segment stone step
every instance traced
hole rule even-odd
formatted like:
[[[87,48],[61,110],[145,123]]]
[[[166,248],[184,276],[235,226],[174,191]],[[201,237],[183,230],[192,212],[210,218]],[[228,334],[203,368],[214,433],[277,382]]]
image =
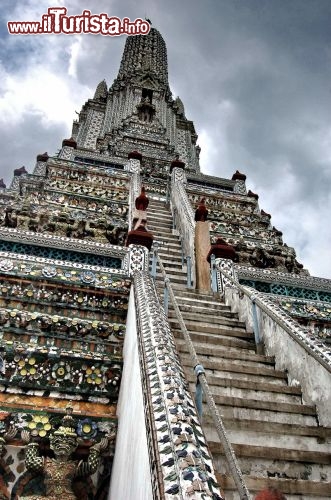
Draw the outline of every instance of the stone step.
[[[211,334],[217,334],[236,337],[240,337],[252,340],[254,340],[254,335],[251,333],[246,331],[244,323],[234,320],[225,318],[217,324],[210,324],[206,321],[207,322],[199,321],[195,321],[185,320],[185,325],[187,329],[191,332],[195,332]],[[178,324],[177,318],[169,317],[169,323],[172,328],[176,329]]]
[[[157,222],[152,219],[148,218],[147,221],[147,229],[154,233],[152,234],[157,233],[161,235],[163,234],[167,235],[171,234],[172,236],[172,223],[169,222],[165,220],[161,223]]]
[[[163,223],[164,223],[168,224],[172,226],[173,224],[173,220],[171,214],[165,211],[157,211],[148,209],[147,212],[147,221],[153,221],[158,227],[162,227]]]
[[[148,221],[147,225],[150,230],[152,230],[153,234],[158,236],[161,240],[163,237],[168,238],[175,239],[179,242],[181,241],[179,237],[176,233],[173,232],[173,230],[172,226],[168,225],[158,226],[159,225],[155,222],[148,220]]]
[[[160,259],[163,264],[164,254],[167,254],[169,248],[170,249],[174,252],[173,253],[172,260],[179,260],[181,263],[182,257],[182,249],[179,241],[174,241],[166,240],[154,235],[154,242],[156,242],[158,246],[158,251],[160,258]]]
[[[153,231],[150,225],[148,225],[148,229],[153,232],[153,233],[155,240],[161,241],[165,243],[164,244],[167,242],[174,242],[179,244],[180,246],[180,241],[178,237],[179,236],[174,235],[170,232],[171,233],[166,233],[158,231]]]
[[[197,290],[193,288],[188,288],[184,286],[180,287],[181,286],[176,286],[174,290],[175,295],[177,300],[182,300],[182,298],[190,298],[196,300],[198,302],[204,301],[211,302],[214,304],[222,303],[219,294],[208,291]]]
[[[321,464],[325,464],[331,466],[331,455],[330,450],[321,451],[307,450],[300,450],[288,448],[271,446],[270,447],[261,445],[256,446],[249,444],[232,443],[233,448],[237,457],[251,457],[272,460],[279,460]],[[212,454],[223,454],[223,447],[219,441],[213,441],[209,440],[209,447]]]
[[[238,422],[231,423],[224,419],[224,423],[228,438],[233,445],[260,446],[267,446],[279,448],[286,450],[292,450],[318,452],[330,454],[330,437],[324,437],[328,434],[317,426],[313,427],[309,426],[299,426],[295,424],[270,423],[257,421],[244,421],[246,428],[238,425]],[[220,441],[214,423],[207,421],[207,416],[204,415],[203,418],[205,434],[209,443],[214,443],[220,445]]]
[[[184,272],[182,268],[179,269],[173,268],[167,270],[167,268],[168,267],[164,266],[169,279],[171,280],[173,276],[182,276],[186,278],[187,275],[185,271]],[[159,275],[161,276],[162,273],[160,268],[161,267],[157,266],[156,270]]]
[[[206,324],[211,325],[225,325],[234,326],[238,327],[245,328],[245,323],[238,320],[238,316],[234,313],[228,312],[217,315],[211,314],[204,314],[187,311],[180,307],[183,318],[186,322],[193,322]],[[170,310],[168,317],[171,318],[177,317],[176,316],[175,312]]]
[[[195,306],[190,302],[187,306],[185,303],[185,298],[184,300],[177,298],[177,302],[179,306],[181,312],[190,315],[190,313],[197,315],[201,318],[207,316],[209,321],[210,316],[217,317],[238,318],[238,314],[234,312],[231,312],[230,308],[224,304],[220,303],[210,304],[205,306],[201,305],[202,306]]]
[[[208,295],[202,296],[198,299],[190,293],[190,289],[187,289],[187,293],[185,292],[181,293],[181,296],[178,296],[175,292],[177,302],[180,307],[189,307],[195,310],[198,309],[205,311],[211,311],[214,315],[216,313],[213,311],[219,311],[221,315],[223,311],[231,312],[231,308],[225,304],[218,298],[209,297]],[[199,305],[195,306],[196,302]]]
[[[251,494],[255,494],[271,486],[285,494],[287,500],[330,500],[331,482],[325,482],[313,481],[305,480],[283,479],[276,477],[269,477],[265,478],[245,476],[245,480],[246,484]],[[216,477],[224,491],[226,496],[226,500],[239,500],[239,496],[234,482],[232,478],[229,474],[220,474],[216,473]]]
[[[267,364],[274,365],[274,357],[265,355],[247,352],[244,350],[233,349],[217,345],[212,345],[205,343],[196,343],[194,346],[198,356],[216,361],[214,358],[221,359],[226,359],[233,360],[233,362],[240,362],[244,361],[251,362],[261,362]],[[186,342],[178,339],[176,343],[177,350],[181,353],[186,354],[188,353],[188,348]],[[300,390],[295,387],[294,390]]]
[[[276,370],[273,365],[265,365],[262,363],[250,363],[242,361],[234,364],[233,360],[229,360],[223,359],[215,361],[210,361],[207,357],[203,362],[204,369],[212,372],[216,376],[223,372],[242,373],[242,374],[262,376],[276,378],[287,379],[286,372],[281,370]],[[180,358],[184,367],[188,366],[189,368],[192,365],[190,356],[181,354]],[[217,374],[214,372],[218,372]]]
[[[277,379],[270,383],[268,381],[262,382],[258,379],[252,381],[249,376],[247,380],[245,380],[236,378],[236,374],[233,375],[231,379],[215,377],[206,372],[206,376],[209,388],[213,396],[231,397],[245,399],[252,399],[260,401],[271,400],[274,402],[302,404],[302,400],[301,393],[297,394],[284,390],[287,387],[283,380]],[[196,381],[192,376],[193,370],[192,367],[189,374],[187,369],[185,369],[185,373],[186,377],[190,382],[189,386],[192,393],[194,393],[196,388]]]
[[[248,349],[255,353],[255,342],[252,341],[252,339],[246,340],[232,336],[221,335],[217,335],[199,332],[189,331],[190,338],[194,342],[200,342],[207,343],[215,345],[215,344],[225,346],[236,348],[244,349]],[[182,339],[182,334],[179,328],[174,328],[172,329],[174,337]]]
[[[270,364],[274,362],[274,358],[270,356],[265,356],[261,354],[256,354],[255,351],[250,351],[246,349],[243,349],[236,347],[223,346],[220,342],[213,344],[205,342],[196,342],[194,345],[196,352],[199,357],[208,357],[208,353],[212,352],[212,356],[216,356],[219,358],[223,358],[231,360],[237,360],[242,361],[249,360],[264,361]],[[177,351],[182,355],[188,354],[187,343],[179,338],[177,338],[176,343]]]
[[[252,381],[251,379],[248,380],[238,379],[234,377],[230,379],[215,377],[207,373],[207,381],[213,395],[222,395],[244,398],[250,397],[258,399],[265,398],[273,399],[274,401],[291,402],[291,401],[299,404],[302,402],[301,391],[297,392],[291,392],[293,388],[286,385],[283,380],[279,380],[279,383],[260,382],[261,380]],[[186,368],[185,373],[187,378],[190,383],[190,389],[193,394],[195,390],[196,379],[192,368],[189,372]]]
[[[166,228],[162,231],[157,229],[156,230],[154,225],[148,223],[147,227],[148,231],[152,232],[155,239],[159,241],[161,241],[165,238],[178,239],[176,240],[180,242],[180,241],[176,235],[174,235],[171,228]]]
[[[165,220],[172,223],[173,221],[171,213],[166,209],[160,208],[154,209],[154,207],[148,207],[147,214],[147,220],[152,219],[156,221],[157,222],[160,220]]]
[[[274,368],[274,363],[269,361],[269,363],[264,360],[259,361],[255,359],[250,358],[248,354],[245,359],[239,355],[237,357],[233,356],[221,355],[223,354],[212,356],[199,353],[200,364],[211,370],[215,367],[220,370],[224,363],[233,363],[234,368],[238,366],[265,367],[271,370],[275,369]],[[183,360],[185,356],[189,356],[190,355],[186,352],[179,351]],[[214,345],[210,348],[213,349]],[[216,346],[217,349],[220,346]],[[233,351],[231,354],[234,355]]]
[[[226,419],[234,418],[251,421],[255,420],[269,422],[275,422],[289,424],[313,425],[316,420],[316,411],[314,407],[295,404],[263,401],[257,400],[249,400],[237,398],[214,396],[215,403],[220,414]],[[209,410],[206,404],[203,402],[203,414],[209,415]]]
[[[180,244],[174,245],[176,244],[170,244],[166,243],[164,244],[161,240],[155,239],[158,245],[158,251],[161,261],[161,263],[164,257],[168,258],[171,256],[172,259],[178,262],[181,262],[182,258],[182,253],[181,249]]]
[[[169,202],[168,205],[165,200],[161,200],[150,197],[149,199],[150,203],[150,206],[162,207],[166,208],[170,210],[170,206]]]
[[[171,284],[177,283],[181,284],[185,284],[187,279],[185,274],[184,274],[181,272],[177,274],[176,270],[172,269],[171,272],[167,272],[167,276],[170,280]],[[163,281],[163,274],[159,271],[157,269],[156,277],[156,281],[164,282]]]
[[[171,274],[172,272],[181,273],[186,276],[186,271],[187,270],[183,269],[182,265],[175,262],[168,261],[163,263],[164,266],[167,274],[169,273]],[[150,260],[150,269],[152,265],[152,257]],[[159,267],[158,265],[156,269],[160,275]]]
[[[268,440],[267,436],[275,436],[277,440],[282,440],[286,441],[293,438],[293,440],[299,442],[304,450],[308,447],[304,444],[310,440],[315,443],[315,447],[320,444],[324,446],[325,444],[329,446],[331,439],[331,428],[319,427],[316,419],[311,425],[302,425],[296,422],[289,424],[273,422],[269,423],[263,420],[256,419],[251,422],[235,418],[228,419],[224,416],[223,422],[226,429],[233,437],[234,442],[236,435],[238,440],[242,439],[241,436],[248,437],[253,436],[261,442],[265,444]],[[212,428],[214,432],[214,436],[218,436],[212,419],[209,413],[203,413],[203,420],[204,428],[210,433]]]

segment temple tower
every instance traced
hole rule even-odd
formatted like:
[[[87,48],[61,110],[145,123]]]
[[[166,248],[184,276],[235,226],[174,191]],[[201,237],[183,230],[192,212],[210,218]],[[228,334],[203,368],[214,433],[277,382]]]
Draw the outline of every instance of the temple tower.
[[[331,282],[311,276],[271,222],[271,216],[259,208],[258,195],[246,188],[246,175],[236,170],[231,179],[200,173],[198,137],[179,97],[174,99],[169,88],[166,45],[160,33],[153,27],[148,35],[127,37],[117,77],[109,89],[105,79],[98,84],[93,97],[86,102],[56,157],[39,153],[32,173],[16,168],[10,188],[0,185],[0,486],[0,498],[76,498],[80,500],[140,500],[182,498],[247,499],[271,485],[292,499],[319,500],[330,498],[330,415],[331,393],[330,324]],[[203,397],[201,390],[205,375],[210,387]],[[215,398],[212,410],[206,394]]]

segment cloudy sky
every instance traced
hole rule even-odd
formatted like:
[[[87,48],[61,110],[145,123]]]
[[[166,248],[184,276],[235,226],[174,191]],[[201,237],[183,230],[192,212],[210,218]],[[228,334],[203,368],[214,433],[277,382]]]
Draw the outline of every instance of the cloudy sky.
[[[66,35],[10,36],[7,31],[7,20],[40,20],[48,7],[66,6],[70,15],[79,15],[85,8],[96,14],[106,12],[112,16],[135,18],[147,16],[162,34],[167,44],[170,85],[175,98],[178,94],[184,103],[186,116],[194,121],[202,150],[201,163],[203,172],[229,178],[237,169],[247,174],[247,187],[259,194],[260,207],[272,214],[272,223],[283,232],[285,242],[296,249],[298,259],[309,269],[312,275],[331,278],[331,120],[331,0],[151,0],[53,0],[49,3],[42,0],[1,0],[0,27],[0,174],[9,185],[14,168],[24,165],[31,173],[37,154],[46,151],[54,155],[61,146],[62,139],[70,136],[72,121],[84,102],[93,95],[97,83],[104,78],[110,86],[118,70],[125,37],[108,37],[89,35]]]

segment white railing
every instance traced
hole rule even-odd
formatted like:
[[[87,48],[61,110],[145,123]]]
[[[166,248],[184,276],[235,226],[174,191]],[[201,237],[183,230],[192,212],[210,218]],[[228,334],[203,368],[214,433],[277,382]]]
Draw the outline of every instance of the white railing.
[[[195,228],[194,213],[187,196],[185,188],[182,182],[177,180],[176,182],[172,181],[171,198],[172,208],[175,228],[178,230],[182,245],[182,251],[187,262],[187,266],[191,268],[191,278],[192,284],[194,287],[195,279],[195,253],[194,240]]]
[[[239,319],[252,326],[257,345],[263,343],[269,355],[275,355],[277,368],[288,370],[289,379],[300,383],[306,402],[316,405],[320,424],[330,426],[331,422],[330,408],[331,404],[331,355],[314,339],[310,338],[306,329],[300,325],[264,294],[241,284],[219,265],[216,265],[216,270],[223,276],[224,295],[226,303],[239,313]],[[226,286],[226,282],[231,286]]]
[[[128,223],[129,227],[129,232],[132,228],[133,214],[134,213],[135,205],[135,201],[136,199],[139,195],[141,191],[141,183],[140,174],[135,172],[133,172],[131,178],[130,184],[129,207],[129,219]]]

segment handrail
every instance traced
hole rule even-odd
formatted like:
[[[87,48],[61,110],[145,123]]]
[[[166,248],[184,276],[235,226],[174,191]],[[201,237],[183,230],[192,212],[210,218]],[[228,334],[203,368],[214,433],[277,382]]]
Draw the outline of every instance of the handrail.
[[[203,368],[198,359],[195,349],[185,325],[185,323],[179,308],[168,277],[164,267],[156,249],[155,252],[164,279],[165,285],[168,291],[182,332],[194,364],[194,368],[205,395],[207,404],[211,413],[220,441],[222,445],[227,462],[234,481],[240,496],[240,500],[250,500],[251,497],[246,485],[232,446],[227,436],[225,428],[221,417],[219,413],[209,387]]]
[[[174,220],[176,227],[178,226],[180,233],[180,237],[184,254],[187,258],[189,255],[192,274],[192,280],[194,284],[195,270],[195,262],[194,239],[194,227],[195,229],[194,213],[189,201],[183,185],[181,181],[172,182],[171,199],[174,210]]]
[[[251,292],[244,286],[238,283],[232,276],[216,265],[216,269],[240,291],[245,295],[262,310],[283,329],[302,347],[328,371],[331,373],[331,367],[330,360],[318,346],[308,339],[305,331],[295,324],[291,324],[291,320],[282,318],[277,313],[272,310],[272,307],[265,303],[265,298],[262,302],[258,291]]]

